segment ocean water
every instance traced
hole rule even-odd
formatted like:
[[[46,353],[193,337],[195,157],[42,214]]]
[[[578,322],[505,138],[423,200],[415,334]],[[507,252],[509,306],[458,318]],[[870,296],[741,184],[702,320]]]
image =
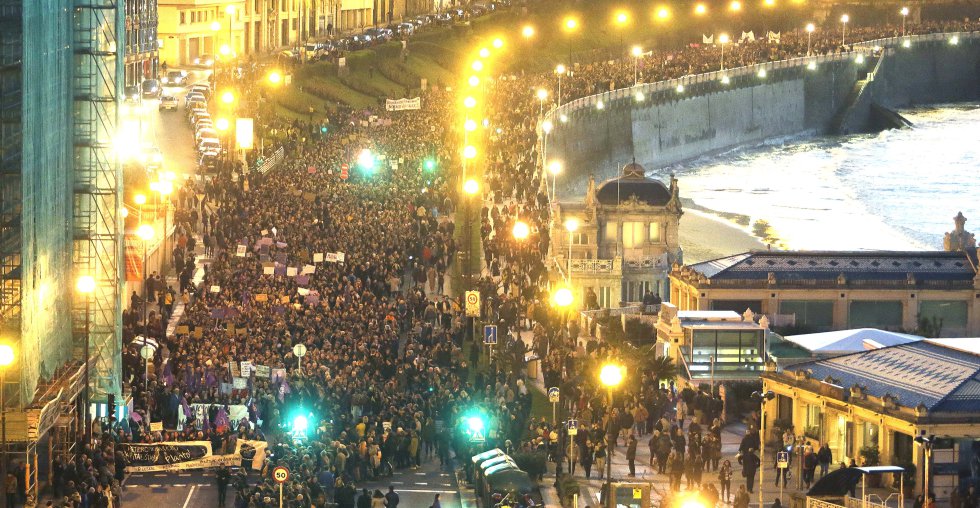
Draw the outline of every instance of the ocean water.
[[[742,216],[738,222],[749,231],[761,231],[760,220],[767,224],[769,241],[779,247],[793,249],[941,250],[944,233],[954,228],[952,219],[960,210],[968,218],[966,229],[980,234],[980,104],[957,104],[901,111],[913,123],[915,128],[885,131],[877,134],[786,140],[777,143],[740,149],[659,170],[657,174],[677,173],[682,197],[689,199],[697,206],[729,216],[735,214]]]

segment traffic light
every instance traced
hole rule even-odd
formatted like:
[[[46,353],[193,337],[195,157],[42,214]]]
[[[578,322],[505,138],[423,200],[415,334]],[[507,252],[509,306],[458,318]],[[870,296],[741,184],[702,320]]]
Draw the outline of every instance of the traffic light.
[[[107,399],[107,418],[110,422],[115,416],[116,410],[115,395],[110,392]]]
[[[292,427],[294,432],[299,433],[305,433],[308,428],[308,421],[305,415],[300,414],[293,418]]]
[[[489,418],[483,409],[475,408],[464,415],[461,420],[461,430],[471,443],[483,443],[486,439],[489,422]]]
[[[320,128],[320,133],[325,136],[328,132],[328,128],[327,125],[322,125]]]
[[[436,160],[429,158],[424,161],[424,166],[425,170],[430,171],[430,172],[435,170],[437,166],[437,164]]]
[[[288,431],[291,437],[295,440],[302,440],[307,438],[310,430],[310,423],[314,418],[313,413],[301,408],[297,408],[289,414],[287,419],[288,425]]]
[[[368,149],[364,149],[358,154],[357,161],[358,167],[365,173],[370,174],[374,172],[376,164],[375,155]]]

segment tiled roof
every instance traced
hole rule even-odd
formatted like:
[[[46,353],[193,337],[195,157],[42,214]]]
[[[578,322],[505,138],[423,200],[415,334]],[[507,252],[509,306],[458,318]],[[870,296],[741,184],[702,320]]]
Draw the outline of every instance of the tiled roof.
[[[921,403],[931,412],[963,412],[980,413],[980,356],[927,341],[920,341],[798,364],[786,367],[787,371],[811,370],[813,379],[835,378],[840,386],[849,387],[856,384],[865,387],[868,394],[879,397],[889,394],[898,398],[898,403],[907,407],[916,407]]]
[[[975,275],[976,252],[937,252],[841,251],[837,252],[819,251],[758,251],[739,254],[691,265],[690,268],[713,280],[738,279],[765,279],[773,272],[778,280],[797,279],[832,279],[843,273],[849,279],[906,279],[908,273],[913,273],[917,278],[936,280],[972,280]]]

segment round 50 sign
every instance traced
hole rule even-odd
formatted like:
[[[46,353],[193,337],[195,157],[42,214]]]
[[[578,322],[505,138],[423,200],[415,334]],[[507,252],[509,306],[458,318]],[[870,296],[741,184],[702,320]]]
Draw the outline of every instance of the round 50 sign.
[[[289,477],[289,470],[283,466],[279,466],[274,469],[272,475],[274,480],[278,483],[283,483],[287,481]]]

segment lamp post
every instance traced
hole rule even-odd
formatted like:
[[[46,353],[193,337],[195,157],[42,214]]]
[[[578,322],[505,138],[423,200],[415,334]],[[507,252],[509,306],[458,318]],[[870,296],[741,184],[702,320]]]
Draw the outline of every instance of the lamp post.
[[[471,237],[472,231],[472,224],[471,212],[473,205],[472,201],[480,189],[479,183],[475,179],[470,179],[465,181],[463,188],[465,196],[465,220],[466,264],[464,273],[467,290],[472,287],[472,244],[473,242]]]
[[[512,235],[517,242],[519,247],[518,248],[519,252],[523,254],[523,250],[527,239],[530,234],[530,229],[527,223],[517,219],[512,229]],[[519,272],[518,293],[518,303],[523,294],[525,277],[524,274]]]
[[[924,459],[923,472],[923,497],[925,506],[929,506],[930,467],[933,445],[933,443],[935,436],[926,436],[924,430],[922,430],[919,436],[914,437],[914,441],[920,444],[923,448]],[[864,495],[862,491],[862,499]]]
[[[574,232],[578,229],[579,223],[577,219],[573,218],[570,218],[565,221],[565,227],[569,234],[568,247],[567,274],[567,284],[571,286],[571,270],[572,248]]]
[[[560,322],[561,337],[564,338],[567,327],[567,313],[574,299],[574,295],[569,287],[562,287],[555,291],[552,297],[552,304],[559,309],[561,321]],[[553,420],[555,419],[553,414]]]
[[[562,77],[567,71],[566,67],[562,64],[558,64],[556,67],[555,72],[557,75],[557,87],[556,102],[556,106],[561,106],[561,83]]]
[[[232,28],[234,17],[236,10],[234,5],[226,5],[225,11],[228,16],[228,44],[233,50],[234,45],[233,43]]]
[[[622,366],[612,363],[607,363],[601,368],[599,376],[601,384],[606,387],[609,399],[610,413],[613,405],[613,389],[621,384],[625,374],[625,370]],[[607,467],[605,483],[605,503],[606,508],[612,508],[611,475],[612,450],[615,444],[615,436],[610,437],[607,431],[607,441],[608,447],[607,454]]]
[[[96,283],[93,277],[89,275],[84,275],[79,277],[76,283],[76,288],[80,294],[84,296],[85,300],[84,336],[83,351],[84,358],[83,395],[83,431],[86,439],[91,439],[91,428],[89,412],[90,402],[90,382],[89,378],[90,374],[90,311],[91,293],[95,290]]]
[[[556,183],[557,175],[562,172],[563,168],[562,163],[556,160],[551,162],[548,166],[548,170],[551,174],[553,183],[552,188],[552,202],[557,201],[556,188]]]
[[[539,117],[543,117],[543,102],[547,99],[548,95],[548,91],[542,88],[537,90],[536,95],[539,100]]]
[[[849,21],[849,14],[843,14],[841,18],[842,28],[842,47],[846,45],[846,26]]]
[[[143,242],[143,330],[144,338],[147,334],[148,330],[147,320],[148,296],[147,286],[148,276],[147,264],[148,252],[148,245],[155,235],[154,229],[150,225],[144,224],[137,227],[137,235]]]
[[[763,494],[765,463],[765,443],[766,439],[765,432],[765,406],[766,402],[775,398],[775,393],[770,390],[763,393],[758,391],[751,394],[751,399],[760,405],[760,426],[759,430],[760,442],[759,465],[759,491],[758,498],[760,507],[763,507]]]
[[[721,34],[719,37],[719,42],[721,46],[721,61],[720,68],[721,66],[721,71],[725,71],[724,62],[724,50],[725,44],[729,42],[729,36],[726,34]]]
[[[808,23],[805,28],[808,36],[807,51],[807,56],[811,56],[812,40],[812,34],[815,29],[815,25],[812,23]]]
[[[139,215],[138,216],[138,222],[142,222],[143,207],[146,203],[147,199],[145,195],[141,193],[139,193],[134,196],[134,201],[138,206]]]
[[[642,48],[639,46],[633,46],[631,53],[633,57],[633,65],[634,83],[635,87],[638,83],[638,60],[642,53]]]
[[[12,347],[6,344],[0,344],[0,438],[2,449],[2,456],[0,456],[0,477],[6,482],[7,449],[6,430],[6,411],[4,394],[5,390],[5,376],[8,367],[13,364],[15,357]],[[0,497],[0,506],[7,508],[6,495]]]
[[[169,236],[168,225],[169,210],[170,200],[169,196],[173,191],[173,184],[170,180],[161,179],[156,186],[156,190],[160,195],[160,200],[164,207],[164,225],[161,243],[160,268],[161,274],[165,274],[167,265],[167,252],[168,248],[167,241]]]
[[[573,17],[569,17],[564,19],[562,26],[564,31],[568,34],[567,40],[568,44],[568,60],[572,65],[572,45],[571,36],[578,30],[579,24],[578,20]]]
[[[902,33],[903,37],[906,36],[906,20],[909,13],[909,11],[908,7],[902,7],[900,11],[900,13],[902,16]]]
[[[217,83],[216,67],[217,61],[217,32],[220,31],[221,27],[220,23],[217,20],[211,23],[210,27],[214,35],[212,43],[212,53],[212,84],[216,89]]]

